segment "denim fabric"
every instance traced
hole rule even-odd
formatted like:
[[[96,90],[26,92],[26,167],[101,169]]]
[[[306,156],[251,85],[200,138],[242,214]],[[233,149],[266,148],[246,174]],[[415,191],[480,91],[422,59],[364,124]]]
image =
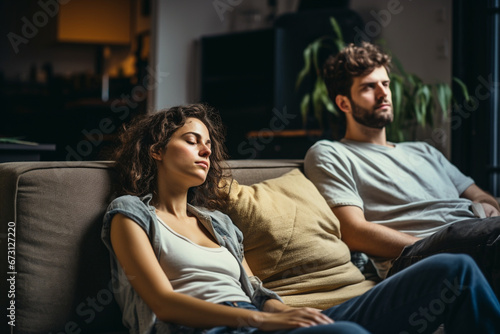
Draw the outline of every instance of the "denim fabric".
[[[470,256],[461,254],[439,254],[427,258],[383,281],[364,294],[324,311],[328,316],[337,321],[347,321],[354,322],[362,326],[372,333],[388,334],[393,333],[403,334],[408,333],[433,333],[442,322],[447,333],[459,334],[500,333],[500,304],[481,272]]]
[[[236,328],[224,327],[222,326],[220,327],[213,328],[202,333],[205,334],[239,334],[254,333],[258,330],[254,327],[242,327]],[[224,302],[223,305],[258,311],[258,310],[253,304],[245,302]]]
[[[341,333],[378,333],[382,334],[433,333],[443,323],[446,332],[456,334],[479,334],[500,333],[500,304],[481,272],[470,256],[461,254],[439,254],[427,258],[383,281],[364,294],[322,312],[335,320],[335,324],[269,332],[265,332],[249,327],[238,328],[218,327],[203,331],[193,331],[183,326],[184,332],[177,333],[200,334],[306,334]],[[248,303],[224,303],[230,306],[256,310],[255,306]]]
[[[394,274],[415,263],[431,255],[441,253],[464,253],[470,255],[476,262],[498,297],[500,297],[500,217],[480,218],[460,221],[452,224],[431,236],[420,240],[413,245],[406,247],[398,258],[394,261],[393,266],[389,273],[389,276]]]
[[[272,334],[370,334],[360,326],[354,323],[342,321],[333,324],[288,330],[272,331],[268,331],[264,332],[252,327],[231,328],[227,327],[217,327],[202,333],[204,334],[246,334],[250,333],[255,334],[265,334],[263,333]],[[254,305],[244,302],[224,302],[225,305],[258,311]]]
[[[158,323],[155,334],[162,334],[166,333],[173,334],[241,334],[323,334],[368,334],[370,333],[357,324],[344,321],[340,321],[333,324],[288,330],[272,331],[263,332],[254,327],[242,327],[234,328],[223,326],[213,328],[205,330],[192,328],[184,326],[172,325]],[[259,310],[252,304],[245,302],[225,302],[221,304],[233,307],[237,307],[257,311]]]

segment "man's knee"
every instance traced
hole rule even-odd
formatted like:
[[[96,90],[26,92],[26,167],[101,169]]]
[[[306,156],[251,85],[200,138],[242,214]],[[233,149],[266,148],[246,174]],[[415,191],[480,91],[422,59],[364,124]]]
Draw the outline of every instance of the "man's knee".
[[[448,275],[456,276],[458,277],[465,273],[475,272],[479,272],[479,268],[474,260],[471,256],[467,254],[463,254],[441,253],[429,257],[423,260],[427,262],[431,267],[432,265],[432,270],[436,270],[437,272],[441,272],[448,273]]]

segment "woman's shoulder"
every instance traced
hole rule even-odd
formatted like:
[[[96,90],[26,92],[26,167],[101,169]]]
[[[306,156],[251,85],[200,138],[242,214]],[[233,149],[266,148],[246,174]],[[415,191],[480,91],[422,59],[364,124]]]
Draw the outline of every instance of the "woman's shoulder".
[[[148,207],[151,196],[145,195],[147,196],[141,197],[140,197],[132,195],[122,195],[112,200],[108,207],[108,210],[118,208],[140,207],[140,208],[144,207]]]
[[[151,200],[152,196],[148,195],[141,197],[130,195],[125,195],[115,198],[108,206],[104,219],[104,224],[109,224],[114,216],[119,213],[135,221],[141,225],[147,225],[150,220],[152,212],[154,213],[154,208],[149,204]]]

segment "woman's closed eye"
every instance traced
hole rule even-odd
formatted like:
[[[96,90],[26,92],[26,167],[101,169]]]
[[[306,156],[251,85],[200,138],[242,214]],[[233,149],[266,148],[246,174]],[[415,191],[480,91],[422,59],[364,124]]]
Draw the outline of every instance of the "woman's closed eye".
[[[196,136],[195,136],[191,134],[187,134],[189,135],[185,136],[185,140],[188,144],[193,145],[197,144],[198,141]]]

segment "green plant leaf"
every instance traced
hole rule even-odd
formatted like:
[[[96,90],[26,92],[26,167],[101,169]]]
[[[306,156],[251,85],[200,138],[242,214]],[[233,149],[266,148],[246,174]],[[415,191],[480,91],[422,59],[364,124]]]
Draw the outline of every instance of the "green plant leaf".
[[[323,101],[322,96],[323,94],[321,85],[323,81],[319,76],[316,81],[315,86],[313,91],[312,100],[313,108],[315,117],[321,127],[322,127],[322,123]]]
[[[421,124],[422,120],[422,108],[421,110],[422,102],[421,91],[421,87],[419,87],[414,94],[413,107],[414,108],[413,111],[415,117],[418,124]]]
[[[412,88],[416,90],[418,90],[423,84],[422,80],[416,75],[414,74],[407,74],[406,78],[410,84],[411,88],[410,89]]]
[[[395,64],[396,67],[400,74],[404,77],[408,77],[408,75],[404,69],[404,68],[401,62],[397,58],[393,57],[392,58],[392,63]]]
[[[307,116],[309,112],[310,98],[310,94],[305,94],[302,99],[300,105],[301,114],[302,118],[303,126],[305,127],[307,123]]]
[[[434,123],[434,116],[437,112],[435,99],[435,95],[432,91],[431,85],[429,88],[431,92],[428,103],[427,104],[427,112],[426,110],[425,116],[424,123],[425,121],[424,127],[427,126],[433,127]]]
[[[467,87],[463,81],[456,77],[453,77],[453,81],[457,83],[461,89],[461,91],[464,96],[466,102],[469,103],[470,103],[471,100]]]
[[[392,97],[393,107],[394,118],[399,118],[401,114],[402,109],[403,95],[403,89],[404,89],[403,85],[402,78],[395,76],[393,76],[393,77],[390,84],[390,88],[392,93]]]
[[[334,17],[330,17],[330,23],[332,26],[333,30],[335,33],[336,37],[334,40],[337,47],[337,50],[340,50],[344,48],[345,44],[344,40],[340,26],[337,21]]]
[[[324,36],[316,40],[312,45],[313,55],[312,55],[314,63],[316,75],[321,76],[323,68],[323,64],[319,64],[320,52],[327,50],[330,54],[334,53],[337,49],[336,42],[332,37],[328,36]]]
[[[303,50],[304,66],[300,72],[297,79],[295,87],[296,91],[304,79],[309,73],[311,68],[311,61],[310,61],[312,50],[312,46],[310,45]]]
[[[392,72],[391,72],[389,76],[391,80],[397,80],[402,83],[404,83],[404,77],[402,75]]]
[[[414,110],[417,122],[420,126],[425,127],[426,125],[426,118],[427,120],[426,114],[429,108],[429,104],[431,97],[431,93],[430,89],[428,85],[420,84],[415,93],[415,97],[414,104],[415,110]]]
[[[339,116],[339,112],[330,98],[328,92],[325,82],[320,78],[318,82],[319,87],[321,91],[321,93],[320,97],[324,106],[326,109],[328,111],[336,116]]]
[[[339,115],[339,111],[336,106],[327,95],[322,95],[322,99],[327,111],[338,117]]]
[[[443,83],[439,83],[435,85],[436,89],[436,94],[438,102],[442,112],[442,117],[448,116],[452,98],[452,91],[449,85]]]
[[[313,62],[316,75],[320,75],[321,71],[318,61],[318,59],[319,53],[322,48],[328,48],[328,47],[325,43],[326,37],[321,37],[323,38],[318,39],[312,43],[311,42],[312,56],[312,60]]]
[[[335,47],[335,42],[332,37],[326,36],[322,36],[309,44],[303,51],[304,65],[297,78],[296,82],[295,89],[298,90],[305,77],[311,74],[312,64],[314,68],[314,75],[316,76],[321,75],[322,68],[318,62],[319,56],[319,52],[322,50],[329,50],[333,51]]]

